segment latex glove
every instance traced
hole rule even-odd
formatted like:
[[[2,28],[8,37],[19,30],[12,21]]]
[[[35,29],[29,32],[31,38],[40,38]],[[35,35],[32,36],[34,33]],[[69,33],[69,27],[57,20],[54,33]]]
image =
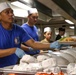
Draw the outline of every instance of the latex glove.
[[[61,44],[58,43],[58,41],[56,41],[50,44],[50,48],[56,49],[60,49],[61,48]]]
[[[48,50],[48,53],[52,53],[54,51]]]
[[[29,51],[33,51],[34,49],[30,47],[29,46]]]
[[[36,50],[30,47],[29,46],[29,51],[26,52],[26,54],[35,55],[35,54],[39,54],[40,52],[40,50]]]
[[[18,48],[17,48],[15,52],[16,55],[20,58],[24,57],[22,56],[25,55],[25,53],[22,49]]]

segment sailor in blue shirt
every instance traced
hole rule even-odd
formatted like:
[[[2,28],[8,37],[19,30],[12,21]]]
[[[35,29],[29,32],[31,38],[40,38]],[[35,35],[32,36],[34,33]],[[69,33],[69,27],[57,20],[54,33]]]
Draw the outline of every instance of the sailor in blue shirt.
[[[22,47],[21,43],[24,43],[29,46],[37,50],[37,49],[40,50],[38,49],[43,49],[44,51],[44,49],[59,48],[60,46],[58,42],[57,41],[51,44],[44,44],[33,40],[27,33],[23,28],[15,24],[13,24],[13,19],[14,21],[13,16],[14,16],[13,11],[7,2],[4,2],[0,3],[0,68],[3,67],[14,65],[17,63],[18,57],[16,52],[19,50],[19,52],[21,47],[24,51],[25,50],[23,46]]]
[[[35,25],[38,19],[38,12],[36,8],[32,8],[28,10],[28,15],[27,19],[28,19],[26,23],[24,23],[21,27],[32,37],[35,41],[39,41],[38,32],[38,30],[36,26]],[[26,54],[35,55],[35,54],[39,54],[40,52],[40,50],[35,50],[31,51],[25,51]]]
[[[21,42],[25,42],[30,39],[29,35],[19,26],[15,24],[10,24],[13,22],[13,18],[14,14],[13,16],[13,11],[8,4],[4,2],[5,3],[1,3],[0,6],[1,7],[2,7],[0,10],[0,17],[1,21],[0,26],[0,67],[2,67],[16,64],[18,59],[18,57],[15,53],[16,48],[20,48],[21,44]]]

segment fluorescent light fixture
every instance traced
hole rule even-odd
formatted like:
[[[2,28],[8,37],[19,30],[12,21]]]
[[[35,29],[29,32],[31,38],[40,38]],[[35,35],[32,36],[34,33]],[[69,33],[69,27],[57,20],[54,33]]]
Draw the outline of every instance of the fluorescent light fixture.
[[[30,0],[20,0],[25,2],[27,3],[30,3],[32,1]]]
[[[27,17],[28,15],[28,14],[27,10],[32,8],[18,1],[15,1],[10,3],[13,5],[17,7],[15,9],[14,7],[14,12],[15,16],[22,17]],[[18,7],[20,8],[17,8]]]
[[[25,19],[28,15],[27,11],[26,11],[22,9],[14,9],[14,15],[20,17],[24,17]],[[20,12],[21,12],[21,13],[20,14]]]
[[[70,24],[75,24],[73,22],[69,20],[65,20],[66,22]]]
[[[69,28],[74,29],[74,26],[70,26]]]
[[[32,8],[18,1],[15,1],[10,3],[13,5],[19,7],[23,9],[26,9],[27,10]]]

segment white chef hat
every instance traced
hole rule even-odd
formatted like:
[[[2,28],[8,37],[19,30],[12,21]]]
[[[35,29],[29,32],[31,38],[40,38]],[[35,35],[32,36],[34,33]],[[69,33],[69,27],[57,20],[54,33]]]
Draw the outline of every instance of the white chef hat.
[[[4,2],[0,3],[0,12],[1,12],[6,9],[9,8],[11,8],[7,2]]]
[[[51,32],[52,31],[50,27],[46,27],[45,29],[44,27],[44,32]]]
[[[32,8],[28,10],[28,15],[32,14],[33,13],[38,13],[37,9],[36,8]]]

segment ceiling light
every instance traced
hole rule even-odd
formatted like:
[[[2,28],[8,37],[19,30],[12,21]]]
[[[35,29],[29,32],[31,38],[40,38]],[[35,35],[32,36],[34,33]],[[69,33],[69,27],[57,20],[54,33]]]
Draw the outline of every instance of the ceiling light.
[[[20,17],[24,17],[24,18],[28,16],[28,15],[27,11],[20,9],[14,9],[14,15]],[[22,13],[19,13],[20,12]]]
[[[69,20],[65,20],[66,22],[70,24],[75,24],[73,22]]]
[[[74,29],[74,26],[70,26],[69,28]]]
[[[16,2],[11,2],[12,5],[19,7],[23,9],[26,9],[27,10],[32,8],[18,1],[14,1]]]
[[[30,3],[31,0],[20,0],[25,2],[27,3]]]

